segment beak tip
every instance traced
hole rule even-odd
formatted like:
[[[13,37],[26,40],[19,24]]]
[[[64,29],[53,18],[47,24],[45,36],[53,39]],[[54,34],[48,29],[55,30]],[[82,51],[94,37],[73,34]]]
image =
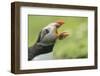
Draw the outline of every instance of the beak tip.
[[[60,19],[60,20],[55,21],[61,25],[64,24],[64,20]]]

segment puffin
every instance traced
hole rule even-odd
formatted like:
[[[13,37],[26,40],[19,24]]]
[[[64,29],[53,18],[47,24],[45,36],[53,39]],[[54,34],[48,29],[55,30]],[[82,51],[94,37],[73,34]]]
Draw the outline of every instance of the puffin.
[[[34,45],[28,48],[28,61],[34,60],[35,58],[36,57],[40,55],[51,53],[53,50],[53,48],[57,40],[57,39],[62,40],[68,36],[69,36],[69,33],[67,32],[58,32],[58,29],[64,24],[64,20],[60,19],[61,20],[58,20],[49,24],[40,31],[37,39]]]

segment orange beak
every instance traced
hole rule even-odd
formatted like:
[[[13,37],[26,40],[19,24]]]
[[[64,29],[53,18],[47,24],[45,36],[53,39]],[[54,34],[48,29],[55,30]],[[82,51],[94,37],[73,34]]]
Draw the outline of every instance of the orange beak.
[[[56,22],[60,24],[60,25],[64,24],[64,20],[57,20]]]
[[[64,24],[64,20],[60,20],[62,19],[56,21],[56,23],[60,24],[55,26],[59,27]]]

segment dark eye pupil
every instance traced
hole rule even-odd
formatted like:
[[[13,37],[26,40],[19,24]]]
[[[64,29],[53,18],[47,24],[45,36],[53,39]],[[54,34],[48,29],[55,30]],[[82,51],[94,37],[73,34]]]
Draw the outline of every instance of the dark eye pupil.
[[[50,30],[46,29],[46,33],[49,33],[49,31]]]

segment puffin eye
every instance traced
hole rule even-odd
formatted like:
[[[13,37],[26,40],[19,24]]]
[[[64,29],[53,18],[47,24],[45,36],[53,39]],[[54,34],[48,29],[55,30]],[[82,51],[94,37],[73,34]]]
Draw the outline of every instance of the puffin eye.
[[[48,29],[45,30],[47,34],[48,32],[49,34],[49,30]]]

